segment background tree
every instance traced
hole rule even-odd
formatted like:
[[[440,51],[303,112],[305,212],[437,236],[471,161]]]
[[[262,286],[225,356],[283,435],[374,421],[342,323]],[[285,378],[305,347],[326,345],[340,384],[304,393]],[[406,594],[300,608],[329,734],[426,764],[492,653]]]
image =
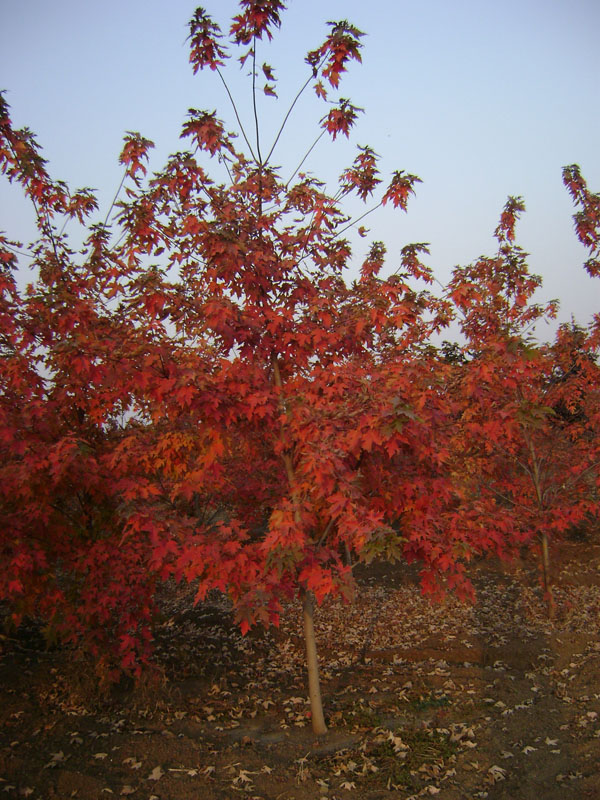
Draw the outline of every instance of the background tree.
[[[527,270],[526,255],[514,242],[516,220],[525,207],[519,198],[509,198],[496,231],[500,250],[495,258],[483,258],[473,265],[456,270],[449,291],[464,315],[461,324],[470,358],[459,370],[455,387],[462,396],[456,453],[462,465],[465,510],[470,507],[471,523],[482,526],[508,552],[520,545],[539,544],[541,548],[543,583],[550,613],[553,609],[550,575],[549,541],[598,511],[590,481],[596,480],[595,471],[598,460],[598,383],[597,351],[584,331],[560,326],[554,345],[537,345],[530,333],[532,325],[555,315],[556,301],[541,306],[532,300],[542,281]]]

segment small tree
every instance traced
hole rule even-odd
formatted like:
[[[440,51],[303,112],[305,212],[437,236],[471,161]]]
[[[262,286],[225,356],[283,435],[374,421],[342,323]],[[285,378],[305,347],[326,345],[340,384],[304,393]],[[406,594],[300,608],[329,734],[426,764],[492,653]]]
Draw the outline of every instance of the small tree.
[[[375,241],[362,266],[360,279],[348,285],[341,274],[352,254],[342,234],[351,224],[338,203],[353,192],[366,201],[381,183],[375,152],[361,147],[352,166],[341,175],[339,190],[332,198],[306,173],[284,183],[270,163],[288,114],[271,148],[264,148],[256,115],[254,138],[241,129],[249,153],[241,154],[214,115],[193,111],[183,130],[196,147],[225,163],[232,182],[226,187],[213,185],[199,168],[177,205],[182,210],[154,226],[180,266],[180,283],[165,295],[163,311],[187,339],[210,338],[221,360],[210,376],[211,397],[223,398],[220,413],[207,412],[196,389],[190,394],[190,409],[215,442],[236,441],[237,450],[225,445],[217,460],[194,474],[194,481],[203,488],[217,476],[213,491],[223,498],[225,481],[238,476],[226,504],[227,514],[218,527],[219,552],[215,551],[215,526],[200,526],[182,548],[173,569],[200,581],[199,598],[212,587],[227,587],[243,631],[258,618],[274,620],[279,612],[279,599],[298,593],[302,601],[314,730],[326,731],[319,688],[313,618],[315,601],[335,593],[349,595],[352,575],[339,556],[342,548],[360,558],[377,551],[419,557],[432,572],[442,561],[457,583],[462,575],[453,546],[444,540],[442,518],[420,492],[433,483],[448,486],[440,468],[443,450],[436,444],[432,426],[441,413],[442,398],[422,355],[429,334],[449,319],[449,307],[411,286],[415,279],[431,283],[429,272],[418,260],[423,245],[407,245],[398,271],[385,281],[379,277],[386,249]],[[361,32],[345,22],[330,24],[330,33],[323,45],[307,55],[310,75],[301,92],[312,82],[317,94],[327,102],[327,91],[336,89],[349,59],[359,60]],[[257,47],[280,23],[281,3],[247,3],[230,28],[232,43],[247,48],[240,60],[251,62],[252,102],[256,110]],[[220,75],[225,56],[219,27],[200,9],[190,23],[193,69],[209,68]],[[328,111],[321,124],[333,137],[349,133],[359,110],[343,98]],[[405,209],[417,177],[397,171],[380,201]],[[182,189],[167,170],[152,182],[151,208],[174,208],[173,193]],[[254,465],[252,505],[240,489],[247,481],[247,463]],[[266,94],[274,94],[272,70],[263,64]],[[266,520],[265,532],[255,530],[257,516]],[[438,494],[442,506],[449,496],[448,488]],[[225,578],[225,563],[234,565]]]
[[[534,323],[555,315],[556,302],[541,306],[531,300],[542,281],[529,273],[524,252],[514,244],[516,219],[525,206],[519,198],[509,198],[496,231],[499,244],[498,255],[456,270],[449,290],[463,314],[462,326],[471,358],[460,369],[456,389],[463,396],[456,451],[463,465],[464,509],[471,508],[472,522],[491,530],[504,549],[533,542],[541,546],[543,585],[550,615],[554,610],[550,579],[549,541],[598,510],[589,489],[598,463],[598,379],[597,352],[583,329],[579,333],[561,325],[554,345],[537,345],[528,333]]]
[[[600,273],[600,193],[593,193],[588,189],[587,184],[581,173],[580,168],[576,163],[563,168],[563,182],[573,199],[575,206],[579,209],[573,216],[575,230],[579,241],[589,250],[589,257],[584,264],[585,269],[591,277],[598,277]],[[597,346],[600,339],[600,311],[594,315],[590,329],[591,345]]]
[[[214,113],[191,110],[182,133],[193,149],[174,155],[144,189],[141,183],[150,142],[137,134],[128,134],[123,152],[127,198],[117,204],[121,238],[112,244],[108,223],[92,226],[83,258],[77,259],[57,226],[60,214],[83,220],[95,207],[89,192],[72,195],[49,177],[30,132],[14,130],[3,105],[3,169],[22,185],[35,203],[40,237],[34,253],[40,277],[24,299],[5,272],[6,391],[3,403],[3,503],[13,526],[2,544],[9,568],[2,592],[20,607],[43,615],[60,631],[81,637],[93,651],[115,640],[122,667],[136,669],[147,657],[148,626],[156,582],[172,575],[198,581],[198,598],[214,587],[228,592],[243,632],[256,620],[276,621],[282,599],[299,593],[303,604],[314,729],[325,731],[319,688],[313,622],[314,598],[352,591],[351,571],[339,558],[342,547],[363,558],[380,552],[422,559],[427,578],[440,568],[461,585],[460,548],[445,538],[442,511],[451,494],[443,470],[444,448],[433,429],[444,416],[443,394],[423,344],[450,317],[449,307],[413,285],[432,280],[419,258],[424,245],[407,245],[394,275],[380,279],[386,249],[375,241],[363,264],[360,278],[348,286],[342,275],[352,255],[343,233],[351,223],[338,203],[352,193],[366,201],[381,183],[374,151],[362,147],[332,198],[312,176],[301,173],[284,183],[270,163],[292,108],[268,151],[263,145],[257,113],[253,140],[240,128],[248,153],[239,152]],[[348,134],[360,111],[347,100],[328,101],[349,61],[360,60],[361,32],[344,22],[332,23],[325,43],[307,55],[309,84],[329,106],[321,127],[334,137]],[[244,2],[229,31],[233,44],[245,48],[241,63],[251,61],[252,103],[257,109],[258,44],[279,26],[282,2]],[[200,8],[190,23],[191,60],[195,71],[207,67],[220,75],[225,53],[219,28]],[[397,171],[379,201],[404,210],[418,178]],[[227,183],[214,183],[197,157],[215,158],[230,176]],[[265,94],[274,95],[273,70],[264,63]],[[15,263],[13,243],[3,242],[7,267]]]

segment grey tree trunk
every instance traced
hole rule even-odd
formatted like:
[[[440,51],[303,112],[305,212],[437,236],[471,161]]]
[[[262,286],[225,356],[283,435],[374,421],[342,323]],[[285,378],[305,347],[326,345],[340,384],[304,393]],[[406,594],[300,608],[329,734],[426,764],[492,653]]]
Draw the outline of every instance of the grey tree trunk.
[[[549,618],[554,618],[555,606],[551,582],[550,569],[550,559],[548,538],[546,533],[541,533],[542,557],[543,583],[547,606],[547,613]]]
[[[314,598],[312,592],[306,591],[302,595],[304,630],[307,660],[309,691],[312,719],[312,727],[315,734],[320,735],[327,733],[327,728],[324,717],[320,686],[317,651],[314,627]]]

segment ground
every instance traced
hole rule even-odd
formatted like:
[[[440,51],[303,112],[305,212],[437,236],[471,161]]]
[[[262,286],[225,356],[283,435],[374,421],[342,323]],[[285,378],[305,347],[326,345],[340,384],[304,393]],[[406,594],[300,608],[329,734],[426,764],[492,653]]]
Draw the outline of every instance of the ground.
[[[310,730],[299,608],[289,608],[279,628],[242,637],[232,625],[226,605],[218,596],[195,608],[183,605],[184,598],[175,594],[165,602],[165,618],[158,632],[158,658],[166,676],[160,685],[136,690],[122,686],[108,697],[99,697],[69,652],[45,649],[34,624],[1,638],[0,796],[45,800],[91,800],[130,796],[135,800],[259,800],[376,800],[438,796],[442,800],[558,800],[600,797],[600,542],[590,539],[565,543],[554,551],[556,616],[548,621],[534,561],[478,564],[472,575],[479,598],[473,607],[450,598],[437,605],[420,596],[414,571],[389,564],[359,570],[359,594],[352,606],[331,602],[319,609],[317,621],[323,695],[330,733],[319,739]]]

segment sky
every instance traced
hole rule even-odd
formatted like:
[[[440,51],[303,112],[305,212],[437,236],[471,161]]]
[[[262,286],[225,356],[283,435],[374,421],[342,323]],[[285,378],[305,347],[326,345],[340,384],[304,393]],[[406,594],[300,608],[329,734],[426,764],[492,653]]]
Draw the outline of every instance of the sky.
[[[387,244],[389,272],[397,268],[400,249],[410,242],[430,242],[431,254],[427,261],[442,285],[448,281],[453,267],[496,252],[493,232],[508,195],[522,195],[528,210],[517,227],[518,242],[529,254],[530,269],[545,280],[536,300],[560,299],[559,320],[587,323],[600,306],[600,281],[589,278],[582,267],[588,253],[574,236],[572,217],[574,209],[561,179],[561,167],[578,162],[591,190],[600,191],[600,8],[599,0],[358,0],[288,0],[282,26],[271,44],[259,44],[258,60],[276,69],[278,99],[259,97],[262,146],[271,142],[294,95],[309,73],[303,57],[325,39],[328,21],[346,19],[365,33],[361,64],[352,63],[339,92],[364,110],[348,142],[323,139],[303,167],[326,181],[332,191],[339,173],[353,161],[357,144],[371,146],[379,154],[384,177],[401,168],[423,179],[405,215],[387,208],[368,217],[369,237],[355,240],[356,268],[373,238]],[[188,62],[187,25],[197,4],[191,0],[89,0],[0,0],[0,88],[6,90],[14,124],[33,129],[54,178],[66,181],[72,189],[93,187],[101,205],[96,219],[103,221],[123,172],[117,161],[125,131],[137,131],[155,142],[149,168],[159,170],[169,154],[185,147],[178,138],[188,108],[215,110],[233,131],[236,123],[224,90],[216,75],[207,70],[194,76]],[[324,108],[309,90],[299,102],[273,159],[285,176],[290,175],[316,136]],[[27,245],[34,235],[31,207],[0,177],[0,230]],[[252,131],[247,73],[232,59],[225,73],[248,131]],[[225,31],[238,5],[232,0],[204,0],[204,6]]]

